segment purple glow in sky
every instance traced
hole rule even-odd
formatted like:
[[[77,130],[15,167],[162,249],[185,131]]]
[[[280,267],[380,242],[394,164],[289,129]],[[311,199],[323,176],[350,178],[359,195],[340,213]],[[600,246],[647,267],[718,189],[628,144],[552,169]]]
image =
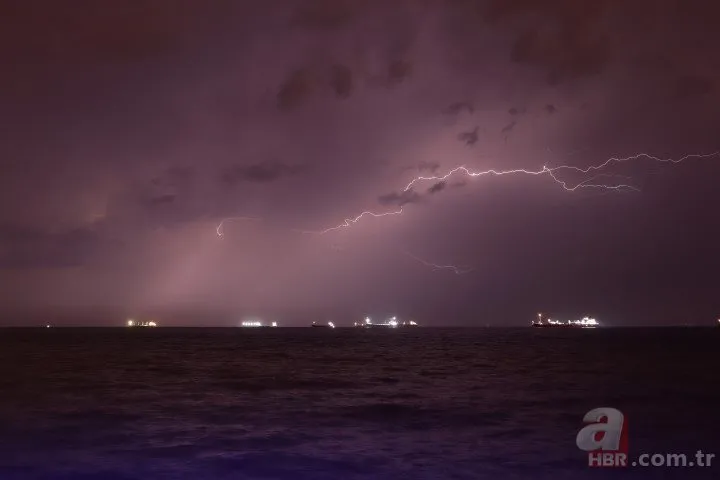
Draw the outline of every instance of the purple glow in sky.
[[[589,314],[619,324],[679,323],[717,317],[720,228],[717,221],[718,157],[689,158],[679,163],[656,161],[718,151],[720,60],[716,31],[720,10],[710,2],[602,0],[590,3],[567,0],[291,1],[84,1],[70,9],[59,2],[7,2],[0,6],[0,102],[3,119],[0,135],[0,305],[8,312],[65,308],[128,311],[187,311],[271,315],[299,324],[322,315],[351,319],[369,312],[393,312],[440,325],[525,325],[536,311],[555,311],[560,318]],[[466,172],[517,171],[536,173],[469,177]],[[607,163],[642,153],[654,156]]]

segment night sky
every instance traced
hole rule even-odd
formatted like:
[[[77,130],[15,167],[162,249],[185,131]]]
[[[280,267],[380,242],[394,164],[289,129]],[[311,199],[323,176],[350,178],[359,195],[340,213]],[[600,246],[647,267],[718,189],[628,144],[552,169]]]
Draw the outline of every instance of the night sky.
[[[720,313],[719,156],[692,157],[676,164],[641,157],[585,173],[566,168],[541,174],[486,175],[470,178],[460,171],[444,180],[422,180],[403,190],[416,176],[441,176],[463,164],[471,171],[524,169],[536,172],[564,165],[584,168],[641,153],[672,159],[720,151],[720,8],[715,2],[687,0],[497,0],[354,0],[241,2],[228,0],[78,1],[7,0],[0,5],[0,309],[7,314],[44,311],[195,312],[194,325],[213,324],[211,313],[237,319],[250,314],[298,325],[319,317],[349,323],[361,316],[395,314],[435,325],[525,325],[540,311],[564,320],[591,315],[610,325],[712,323]],[[367,211],[380,214],[402,209],[402,214],[363,218],[340,229],[319,233]],[[585,181],[614,188],[573,187]]]

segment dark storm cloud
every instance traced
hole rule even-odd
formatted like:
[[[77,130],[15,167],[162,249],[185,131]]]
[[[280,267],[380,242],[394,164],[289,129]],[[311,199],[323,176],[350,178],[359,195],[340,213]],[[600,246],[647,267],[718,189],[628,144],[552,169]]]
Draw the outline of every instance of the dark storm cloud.
[[[0,2],[0,16],[4,21],[0,33],[0,58],[5,62],[10,62],[24,69],[53,65],[59,66],[96,64],[113,65],[120,63],[135,62],[169,55],[189,48],[199,39],[227,21],[234,8],[232,1],[218,0],[211,5],[184,1],[158,0],[151,2],[82,2],[81,13],[57,2],[40,0],[31,3],[23,2]],[[34,62],[28,62],[26,58],[32,58]]]
[[[422,173],[422,172],[426,172],[435,173],[440,167],[439,163],[425,161],[421,161],[417,166],[417,170]]]
[[[553,33],[542,32],[538,30],[531,29],[520,34],[514,45],[511,58],[518,63],[528,63],[532,65],[545,66],[548,70],[548,82],[555,85],[568,78],[593,75],[602,72],[608,62],[609,53],[606,48],[605,40],[595,41],[585,44],[574,44],[573,40],[578,34],[573,32]],[[565,36],[569,37],[566,41]]]
[[[395,192],[379,196],[378,201],[381,205],[386,206],[394,205],[397,206],[401,206],[412,203],[417,203],[421,201],[422,197],[411,189],[406,191],[400,192]]]
[[[441,166],[439,163],[430,161],[423,161],[425,160],[419,162],[415,165],[411,165],[403,167],[400,171],[404,172],[409,171],[416,171],[421,174],[436,174]]]
[[[501,133],[506,134],[508,134],[513,130],[517,123],[516,121],[513,121],[509,123],[509,124],[502,128]]]
[[[353,89],[353,78],[351,70],[347,66],[341,65],[335,65],[332,67],[331,80],[331,86],[337,97],[344,98],[349,97]]]
[[[0,226],[0,268],[16,269],[31,268],[65,268],[83,265],[100,247],[102,242],[98,234],[92,230],[79,228],[61,232],[49,232],[38,229],[8,225]]]
[[[413,68],[411,63],[404,60],[398,59],[390,62],[388,66],[387,76],[388,74],[388,81],[390,85],[393,85],[401,83],[409,77],[412,73]]]
[[[348,25],[352,21],[353,15],[353,9],[350,1],[344,0],[305,0],[295,11],[293,17],[293,24],[311,29],[328,30],[335,30]]]
[[[677,79],[675,83],[675,96],[680,99],[684,99],[704,96],[713,93],[716,89],[716,82],[711,78],[695,76],[684,76]]]
[[[287,111],[297,107],[309,99],[314,89],[314,80],[311,73],[306,69],[298,69],[289,73],[287,77],[281,85],[277,94],[277,100],[278,108],[283,111]]]
[[[272,162],[266,162],[249,165],[235,165],[224,170],[221,175],[221,180],[226,184],[231,186],[241,182],[265,183],[272,182],[287,177],[298,175],[306,171],[306,167],[302,165],[297,165]]]
[[[562,81],[600,73],[607,65],[613,53],[613,43],[607,34],[600,31],[598,27],[604,19],[603,15],[611,5],[610,1],[602,0],[588,4],[579,2],[570,2],[563,0],[537,1],[515,0],[491,0],[485,16],[493,25],[527,15],[538,15],[546,20],[534,25],[527,25],[518,32],[511,51],[511,57],[513,61],[542,68],[547,72],[549,82],[553,85]]]
[[[434,194],[439,192],[443,190],[447,187],[447,183],[445,181],[441,181],[431,186],[427,191],[430,194]]]
[[[557,112],[557,108],[554,105],[550,104],[546,104],[544,108],[545,112],[551,115]]]
[[[162,175],[155,177],[151,180],[152,184],[158,187],[178,187],[192,181],[196,174],[196,170],[194,167],[184,166],[172,166],[167,169]]]
[[[464,143],[469,146],[473,146],[478,141],[479,137],[478,133],[479,131],[479,126],[477,126],[472,130],[467,132],[463,132],[458,135],[458,139]]]
[[[146,200],[146,204],[150,206],[155,206],[165,204],[173,203],[178,195],[172,194],[165,194],[153,197]]]
[[[468,102],[457,102],[450,105],[442,111],[445,114],[452,115],[456,115],[466,111],[470,114],[474,114],[474,107],[472,103]]]

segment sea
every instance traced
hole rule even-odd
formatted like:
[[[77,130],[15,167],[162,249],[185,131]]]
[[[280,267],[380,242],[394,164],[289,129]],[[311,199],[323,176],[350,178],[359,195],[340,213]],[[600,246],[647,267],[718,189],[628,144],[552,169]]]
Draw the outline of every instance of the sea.
[[[481,328],[422,328],[387,330],[288,328],[94,328],[0,329],[0,480],[273,479],[453,479],[720,478],[720,328],[609,328],[587,329]],[[694,466],[666,466],[589,467],[588,454],[575,443],[586,413],[598,407],[618,409],[627,431],[629,461],[666,462],[668,454],[683,454]],[[716,455],[710,466],[698,466],[696,452]]]

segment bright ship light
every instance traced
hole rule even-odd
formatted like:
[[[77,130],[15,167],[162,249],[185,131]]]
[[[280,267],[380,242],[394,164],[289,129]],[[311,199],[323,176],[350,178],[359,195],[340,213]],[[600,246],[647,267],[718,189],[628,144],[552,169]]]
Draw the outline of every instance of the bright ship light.
[[[599,323],[593,318],[587,317],[585,317],[579,321],[579,324],[585,327],[593,327],[599,325]]]
[[[593,318],[587,317],[585,317],[580,320],[570,321],[568,323],[585,327],[591,327],[599,325],[597,321]]]
[[[331,328],[335,328],[335,327],[334,323],[330,321],[329,323],[328,321],[328,326]]]
[[[274,320],[271,324],[272,327],[277,327],[278,325],[279,324],[275,321]]]
[[[261,327],[262,325],[263,324],[259,321],[243,321],[241,325],[244,327]]]
[[[127,322],[127,326],[130,327],[134,326],[134,320],[130,319]]]

